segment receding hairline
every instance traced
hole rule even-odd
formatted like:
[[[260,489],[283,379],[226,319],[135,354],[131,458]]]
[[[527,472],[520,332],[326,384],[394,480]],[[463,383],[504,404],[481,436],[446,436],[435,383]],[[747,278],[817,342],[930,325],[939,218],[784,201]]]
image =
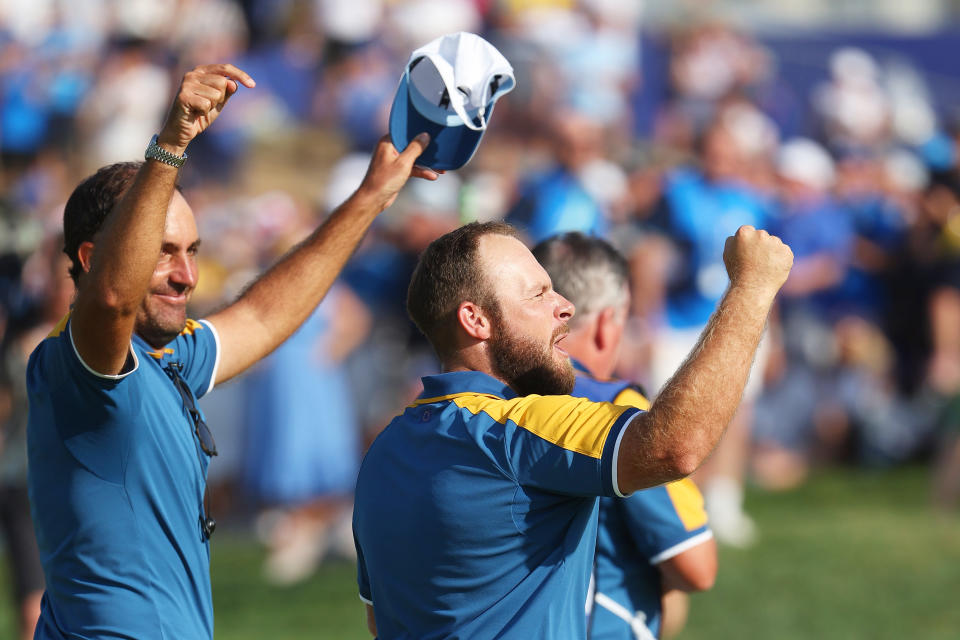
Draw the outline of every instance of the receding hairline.
[[[476,246],[475,257],[479,264],[483,264],[487,262],[492,262],[492,264],[483,266],[495,266],[502,263],[493,261],[493,257],[488,257],[484,251],[485,246],[488,253],[492,248],[491,243],[505,242],[505,246],[515,245],[519,245],[525,252],[529,253],[529,249],[518,236],[492,231],[478,237]],[[531,257],[535,263],[536,260],[531,253]]]
[[[473,260],[476,272],[476,280],[472,282],[464,282],[461,286],[460,300],[455,303],[453,311],[455,315],[465,302],[471,302],[479,306],[486,311],[497,313],[500,307],[499,296],[494,280],[494,276],[500,263],[494,259],[491,253],[491,243],[499,242],[496,238],[512,239],[525,249],[526,247],[517,235],[498,229],[492,229],[476,237],[473,253]]]

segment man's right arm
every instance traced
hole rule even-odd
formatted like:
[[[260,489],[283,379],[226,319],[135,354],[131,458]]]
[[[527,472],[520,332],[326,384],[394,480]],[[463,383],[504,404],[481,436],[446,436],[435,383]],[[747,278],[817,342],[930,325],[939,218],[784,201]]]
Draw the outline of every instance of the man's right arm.
[[[77,351],[85,363],[99,374],[114,375],[120,373],[126,361],[138,309],[146,293],[160,253],[166,215],[177,182],[178,168],[155,160],[147,160],[137,175],[131,187],[107,218],[94,243],[82,242],[79,252],[84,270],[71,316],[71,334]],[[158,145],[174,155],[182,155],[190,141],[213,122],[239,83],[252,88],[254,80],[231,64],[200,66],[186,74],[158,138]]]
[[[690,355],[662,390],[648,412],[638,415],[624,431],[617,462],[618,487],[625,493],[679,479],[693,473],[716,446],[738,407],[773,300],[789,273],[793,258],[791,250],[774,236],[745,225],[727,240],[724,257],[730,279],[730,286]]]

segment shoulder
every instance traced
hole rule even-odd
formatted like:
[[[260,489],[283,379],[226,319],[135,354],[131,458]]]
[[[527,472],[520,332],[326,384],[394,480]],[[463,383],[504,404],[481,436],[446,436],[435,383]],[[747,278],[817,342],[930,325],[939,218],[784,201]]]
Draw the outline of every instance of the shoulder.
[[[179,335],[181,337],[194,335],[197,331],[201,331],[212,325],[207,322],[202,322],[188,318],[184,328]]]
[[[67,329],[71,313],[67,312],[60,320],[43,340],[40,341],[34,349],[31,356],[32,361],[35,356],[39,357],[39,354],[48,353],[54,348],[65,345],[69,343],[69,333]]]
[[[498,422],[511,421],[522,427],[531,427],[558,420],[589,421],[617,415],[623,412],[623,407],[619,407],[607,402],[599,402],[583,397],[575,397],[568,395],[531,395],[509,399],[479,394],[464,394],[451,398],[451,402],[473,414],[483,413]]]
[[[613,401],[616,404],[620,405],[636,407],[643,410],[648,410],[651,404],[642,388],[638,385],[632,384],[628,384],[618,392]]]
[[[181,355],[185,352],[189,353],[199,345],[204,345],[208,343],[212,346],[219,345],[219,335],[214,325],[209,320],[201,320],[187,319],[184,327],[176,337],[162,349],[157,350],[157,352],[176,353]]]
[[[27,365],[28,385],[33,386],[42,381],[53,384],[68,380],[89,379],[111,387],[137,370],[138,356],[133,350],[128,355],[128,363],[124,372],[114,375],[109,375],[98,373],[86,364],[75,347],[71,336],[70,313],[69,311],[53,328],[45,338],[34,348]]]
[[[599,458],[603,451],[607,436],[618,425],[617,430],[622,428],[623,422],[634,410],[607,402],[596,402],[586,398],[563,395],[551,396],[531,395],[507,400],[485,396],[468,396],[452,400],[459,406],[474,415],[486,416],[492,424],[513,425],[547,442],[567,450]]]
[[[650,404],[642,387],[628,380],[612,380],[604,381],[598,380],[587,374],[578,371],[573,395],[582,396],[595,401],[609,401],[616,405],[634,407],[644,410],[649,409]]]

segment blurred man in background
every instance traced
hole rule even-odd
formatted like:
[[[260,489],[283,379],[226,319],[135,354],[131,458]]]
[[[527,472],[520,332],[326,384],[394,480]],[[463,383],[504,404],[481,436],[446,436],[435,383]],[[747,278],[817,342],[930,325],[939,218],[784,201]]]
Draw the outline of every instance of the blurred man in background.
[[[586,605],[590,611],[589,630],[591,639],[648,638],[667,635],[664,620],[671,620],[670,637],[685,624],[686,592],[710,589],[717,573],[717,553],[700,492],[690,478],[671,483],[640,491],[625,499],[601,498],[595,567],[593,600]],[[630,306],[629,266],[626,260],[605,240],[573,232],[551,237],[534,247],[533,254],[549,274],[556,292],[570,300],[577,309],[563,346],[572,359],[577,376],[572,395],[646,410],[651,405],[638,387],[628,381],[612,379]]]
[[[599,123],[582,113],[568,111],[558,113],[550,119],[549,139],[552,146],[555,162],[519,186],[518,199],[506,214],[506,220],[526,232],[534,242],[559,232],[577,230],[597,234],[606,232],[609,226],[608,215],[601,203],[587,187],[587,175],[590,167],[602,159],[604,129]]]

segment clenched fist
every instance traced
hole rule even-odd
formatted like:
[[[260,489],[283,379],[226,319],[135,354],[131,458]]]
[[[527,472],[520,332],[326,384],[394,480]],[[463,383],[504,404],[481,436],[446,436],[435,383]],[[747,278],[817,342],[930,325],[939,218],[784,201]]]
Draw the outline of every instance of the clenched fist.
[[[214,64],[199,66],[185,74],[162,129],[158,136],[158,143],[169,151],[177,155],[182,155],[190,142],[210,125],[221,113],[227,101],[239,88],[238,83],[250,88],[255,87],[255,81],[245,72],[231,64]]]
[[[790,272],[794,257],[791,249],[777,237],[748,225],[744,225],[739,228],[735,234],[726,240],[723,257],[732,286],[741,286],[763,291],[773,296],[785,282]]]

